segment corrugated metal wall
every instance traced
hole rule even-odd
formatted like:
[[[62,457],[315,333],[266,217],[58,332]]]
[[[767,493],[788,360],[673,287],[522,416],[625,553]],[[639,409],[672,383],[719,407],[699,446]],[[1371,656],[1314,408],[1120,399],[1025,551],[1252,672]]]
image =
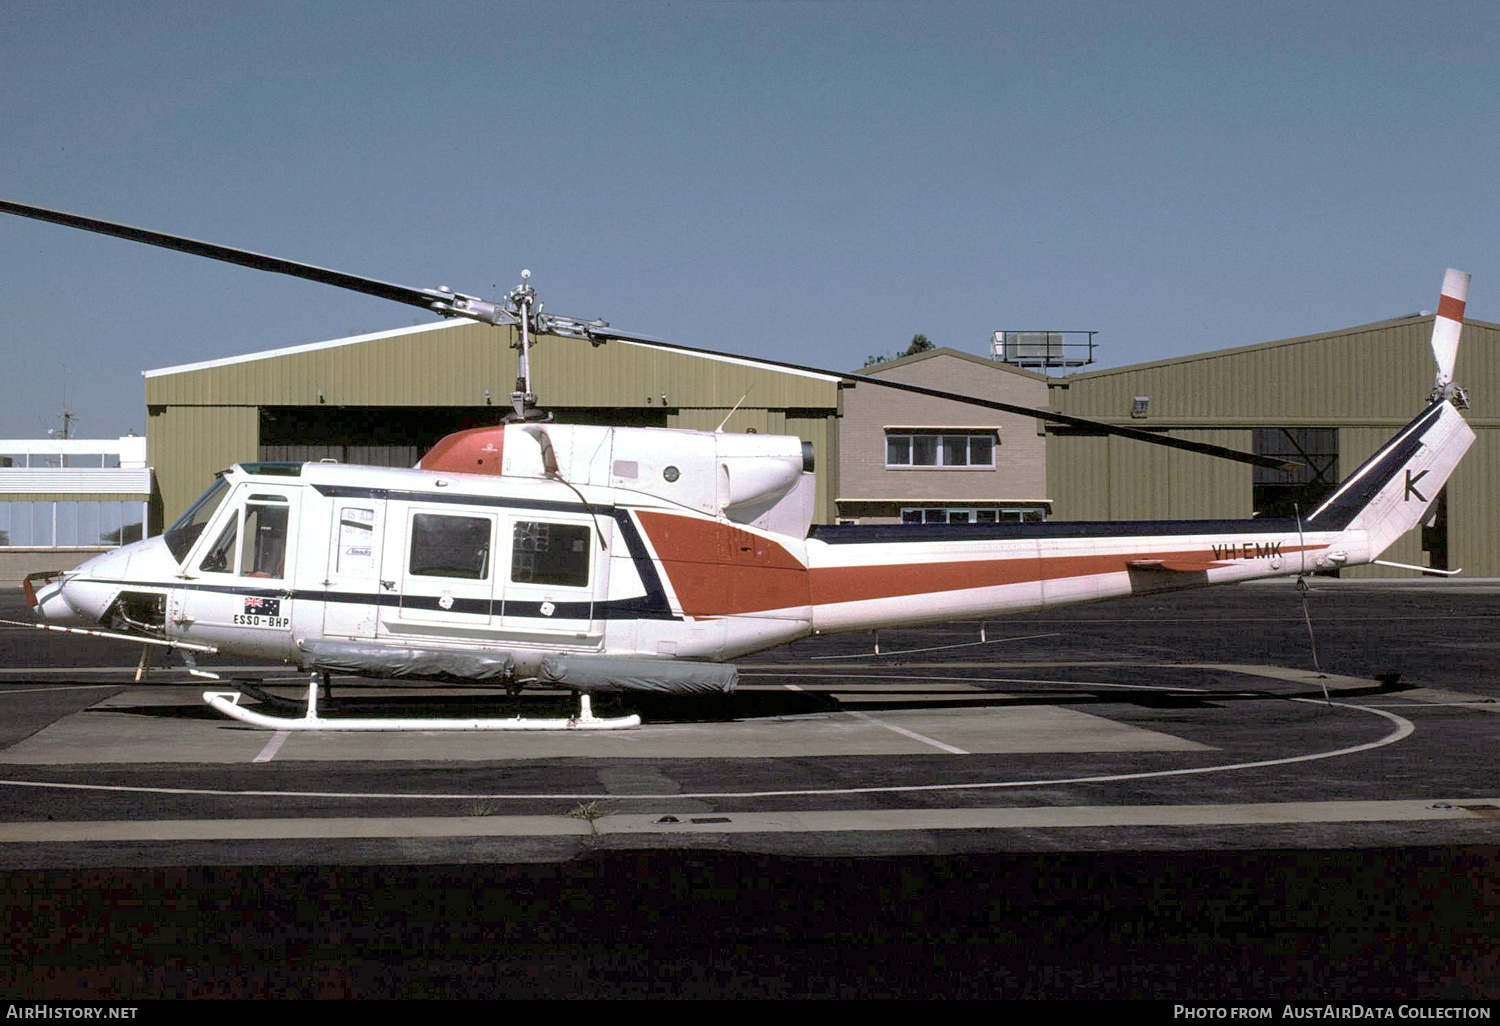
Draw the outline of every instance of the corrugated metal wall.
[[[1242,518],[1252,515],[1251,480],[1248,470],[1229,462],[1118,438],[1095,436],[1053,437],[1048,440],[1049,477],[1057,497],[1053,518],[1068,520],[1120,520]],[[1175,430],[1172,435],[1243,450],[1250,448],[1250,430]]]
[[[161,500],[161,516],[165,522],[151,525],[157,530],[176,519],[211,483],[214,474],[236,462],[256,460],[258,451],[259,413],[255,406],[148,406],[147,438]]]

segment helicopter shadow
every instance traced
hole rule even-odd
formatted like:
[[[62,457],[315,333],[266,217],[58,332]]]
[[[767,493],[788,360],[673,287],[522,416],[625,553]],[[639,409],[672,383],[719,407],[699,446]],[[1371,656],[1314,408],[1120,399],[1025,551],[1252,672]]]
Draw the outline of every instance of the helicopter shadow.
[[[638,714],[646,724],[724,723],[847,712],[986,710],[1056,706],[1103,708],[1125,706],[1151,710],[1221,709],[1233,704],[1301,699],[1323,700],[1325,696],[1318,685],[1293,684],[1283,688],[1229,689],[1219,690],[1037,685],[987,685],[975,682],[973,692],[958,693],[909,685],[853,694],[835,684],[820,688],[801,682],[796,690],[759,686],[724,694],[687,695],[644,692],[595,692],[592,697],[592,713],[599,718]],[[577,713],[577,700],[568,692],[536,692],[513,696],[501,693],[453,695],[438,687],[429,694],[379,694],[380,685],[347,685],[318,700],[318,713],[325,718],[479,718],[483,717],[566,718]],[[98,707],[88,712],[184,721],[210,721],[237,727],[204,703]],[[278,695],[243,682],[233,683],[264,711],[294,717],[305,714],[305,699]],[[1409,689],[1395,681],[1379,680],[1366,688],[1340,689],[1339,698],[1391,693]]]

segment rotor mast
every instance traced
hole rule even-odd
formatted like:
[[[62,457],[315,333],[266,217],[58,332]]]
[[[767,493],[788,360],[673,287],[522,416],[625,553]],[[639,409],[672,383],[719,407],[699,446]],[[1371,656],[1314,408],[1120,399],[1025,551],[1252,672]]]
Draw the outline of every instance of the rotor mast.
[[[529,360],[530,336],[536,292],[528,285],[531,273],[527,268],[521,271],[521,283],[512,289],[507,296],[508,307],[517,315],[518,329],[518,338],[514,345],[519,349],[518,376],[511,397],[514,412],[506,417],[506,422],[519,423],[550,418],[535,408],[536,396],[531,390]]]
[[[530,283],[531,271],[523,268],[520,283],[507,293],[504,309],[506,320],[492,320],[488,323],[511,323],[518,327],[517,339],[511,345],[519,350],[517,379],[511,397],[513,412],[505,417],[506,423],[521,423],[551,419],[551,414],[536,408],[537,397],[531,386],[529,351],[536,338],[544,334],[587,340],[597,347],[607,339],[598,335],[598,331],[609,326],[604,320],[583,321],[575,318],[545,314]],[[474,316],[466,310],[440,307],[434,303],[433,310],[447,316]]]

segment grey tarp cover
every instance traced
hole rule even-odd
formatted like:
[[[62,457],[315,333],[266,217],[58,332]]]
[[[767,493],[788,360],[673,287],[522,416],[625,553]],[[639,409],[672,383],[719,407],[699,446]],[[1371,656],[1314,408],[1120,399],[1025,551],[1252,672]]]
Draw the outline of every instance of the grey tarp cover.
[[[515,664],[513,656],[506,652],[482,653],[450,650],[379,646],[354,642],[320,640],[301,643],[304,668],[369,676],[410,679],[476,681],[483,680],[506,680],[514,676]]]
[[[688,693],[729,693],[737,685],[738,671],[734,665],[684,661],[617,657],[551,655],[543,659],[538,680],[544,684],[557,684],[583,691],[642,691]]]

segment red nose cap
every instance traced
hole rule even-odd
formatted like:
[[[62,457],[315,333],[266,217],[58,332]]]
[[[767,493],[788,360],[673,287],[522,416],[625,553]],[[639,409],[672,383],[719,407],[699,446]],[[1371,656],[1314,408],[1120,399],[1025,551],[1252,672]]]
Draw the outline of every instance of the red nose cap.
[[[53,570],[32,573],[27,575],[23,580],[22,588],[24,597],[28,606],[35,608],[38,604],[34,582],[39,581],[45,583],[61,576],[63,571]]]
[[[419,461],[418,467],[423,470],[501,476],[504,439],[504,426],[492,426],[464,430],[444,437]]]

